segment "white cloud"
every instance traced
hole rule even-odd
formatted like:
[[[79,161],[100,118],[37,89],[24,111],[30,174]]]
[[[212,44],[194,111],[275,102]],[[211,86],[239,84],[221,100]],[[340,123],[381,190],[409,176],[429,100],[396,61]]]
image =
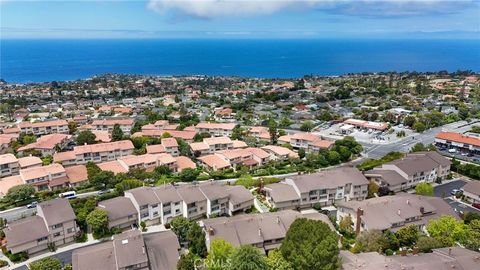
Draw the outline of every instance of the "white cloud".
[[[168,11],[173,11],[190,16],[200,18],[233,17],[243,17],[250,16],[267,15],[283,11],[293,12],[311,9],[321,10],[331,13],[355,16],[376,16],[380,17],[399,16],[417,16],[429,14],[445,14],[458,12],[466,8],[472,7],[479,0],[149,0],[147,5],[149,9],[159,13],[164,14]]]

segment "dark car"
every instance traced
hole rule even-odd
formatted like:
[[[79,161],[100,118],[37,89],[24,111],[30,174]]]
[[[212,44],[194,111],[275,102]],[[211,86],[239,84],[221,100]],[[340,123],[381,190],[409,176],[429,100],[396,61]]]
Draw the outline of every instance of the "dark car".
[[[473,203],[472,206],[478,209],[480,209],[480,203]]]

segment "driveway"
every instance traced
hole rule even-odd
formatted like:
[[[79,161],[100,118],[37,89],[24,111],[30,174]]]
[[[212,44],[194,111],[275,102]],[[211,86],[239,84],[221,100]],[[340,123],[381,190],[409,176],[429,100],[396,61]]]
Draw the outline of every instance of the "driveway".
[[[463,180],[459,179],[459,180],[454,181],[441,185],[435,186],[434,189],[434,196],[439,197],[447,197],[451,196],[450,192],[454,189],[459,189],[463,187],[467,182]]]
[[[475,208],[471,206],[460,202],[450,197],[449,198],[445,198],[445,200],[455,211],[460,212],[460,211],[464,213],[468,212],[472,212],[476,213],[480,215],[480,209]]]

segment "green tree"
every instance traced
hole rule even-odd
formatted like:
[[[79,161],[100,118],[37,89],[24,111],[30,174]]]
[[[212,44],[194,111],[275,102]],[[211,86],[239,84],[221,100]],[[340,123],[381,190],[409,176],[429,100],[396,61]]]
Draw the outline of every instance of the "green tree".
[[[87,215],[86,220],[87,223],[92,229],[96,238],[100,238],[103,237],[108,230],[108,216],[106,211],[102,209],[96,208]]]
[[[199,225],[195,222],[191,223],[191,224],[187,233],[187,240],[189,243],[189,250],[193,253],[201,257],[205,257],[207,254],[207,250],[205,242],[205,234]]]
[[[35,135],[30,135],[22,133],[21,133],[18,140],[23,145],[30,144],[36,142],[37,139]]]
[[[368,187],[368,191],[367,198],[371,198],[375,197],[374,193],[378,193],[379,189],[379,185],[377,184],[373,181],[369,181]]]
[[[195,270],[195,258],[193,254],[189,253],[185,254],[183,254],[181,255],[176,267],[177,270]]]
[[[291,265],[295,270],[308,269],[318,269],[331,270],[338,269],[340,265],[338,242],[338,238],[335,232],[333,232],[327,224],[319,221],[301,218],[294,221],[287,232],[285,239],[281,245],[280,250],[283,256]]]
[[[353,235],[354,233],[352,225],[353,225],[352,219],[350,215],[348,215],[341,219],[339,223],[339,229],[340,233],[348,235]]]
[[[395,234],[399,242],[400,246],[404,246],[409,247],[413,246],[417,241],[420,235],[420,231],[416,225],[409,225],[398,230]]]
[[[77,145],[94,144],[96,141],[96,136],[89,130],[85,130],[80,132],[76,139],[76,143]]]
[[[75,121],[72,121],[68,122],[69,135],[70,134],[74,134],[77,130],[77,123]]]
[[[413,116],[409,115],[404,118],[403,123],[404,125],[409,127],[413,127],[413,126],[416,121],[416,120],[415,116]]]
[[[427,150],[424,144],[422,143],[418,143],[416,144],[411,148],[410,152],[418,152],[425,151]]]
[[[301,147],[298,151],[298,155],[300,159],[303,159],[304,158],[306,154],[304,149],[302,148]]]
[[[305,121],[305,123],[304,121],[300,127],[300,130],[303,131],[307,132],[311,131],[314,127],[314,123],[311,121]]]
[[[211,242],[210,247],[210,251],[205,261],[208,269],[213,270],[220,270],[225,269],[228,263],[229,259],[233,252],[234,248],[231,244],[227,242],[222,239],[216,239]]]
[[[276,122],[273,118],[270,118],[268,122],[268,126],[270,137],[270,141],[272,144],[276,144],[277,143],[278,135],[278,126]]]
[[[442,242],[443,246],[452,246],[456,241],[460,241],[464,240],[466,235],[467,227],[462,221],[457,221],[453,216],[445,215],[437,219],[430,220],[426,227],[427,230],[431,237],[433,237]]]
[[[228,269],[233,270],[263,270],[267,269],[267,264],[265,258],[258,249],[250,245],[244,245],[237,249],[235,249],[231,256],[230,265]]]
[[[90,161],[86,164],[87,171],[87,175],[89,180],[93,178],[94,176],[102,171],[96,164]]]
[[[425,236],[421,236],[418,240],[416,245],[419,249],[421,252],[428,253],[432,251],[432,249],[440,248],[443,247],[441,242],[436,239],[432,237]]]
[[[326,157],[330,165],[335,165],[340,163],[341,158],[339,153],[335,151],[331,150],[332,151],[328,151],[327,156],[328,157]]]
[[[191,182],[195,180],[196,180],[200,173],[200,171],[196,169],[190,168],[184,168],[178,175],[179,179],[184,182]]]
[[[124,135],[123,131],[121,129],[119,124],[115,124],[113,127],[112,134],[112,141],[119,141],[123,139]]]
[[[268,270],[293,270],[293,268],[288,261],[284,259],[282,255],[277,249],[269,251],[267,259]]]
[[[61,262],[58,258],[54,257],[45,257],[45,258],[35,261],[29,264],[29,266],[30,270],[62,270],[62,266]]]
[[[115,188],[118,194],[124,194],[122,193],[126,190],[133,189],[135,188],[144,186],[144,182],[140,180],[134,179],[126,179],[115,185]]]
[[[193,222],[187,219],[182,216],[178,216],[174,218],[173,218],[171,222],[170,223],[172,230],[177,236],[179,239],[180,243],[186,242],[187,240],[187,235],[192,223]]]
[[[416,194],[421,195],[428,196],[432,196],[434,195],[434,191],[433,186],[429,183],[419,183],[415,188],[415,190]]]
[[[231,139],[236,140],[243,140],[243,136],[245,132],[245,131],[242,127],[238,126],[236,126],[232,131]]]
[[[381,231],[377,230],[367,230],[369,231],[364,231],[359,234],[356,238],[355,244],[352,251],[356,253],[361,252],[380,252],[385,249],[386,246],[388,246],[388,240]]]
[[[9,189],[7,193],[6,197],[9,201],[14,202],[23,201],[29,199],[34,195],[35,191],[34,187],[32,185],[26,184],[20,184],[22,185],[15,186]]]
[[[480,220],[480,214],[473,212],[466,212],[463,217],[464,221],[464,223],[468,225],[469,224],[473,221],[476,220]]]
[[[421,133],[421,132],[425,131],[426,127],[425,124],[421,123],[423,122],[417,121],[416,121],[413,126],[412,128],[416,131]]]
[[[93,176],[92,178],[89,178],[89,182],[93,185],[101,188],[105,187],[109,184],[111,180],[115,179],[113,172],[109,171],[101,171]]]
[[[474,219],[476,220],[471,221],[469,225],[467,230],[465,239],[462,242],[465,246],[467,248],[478,252],[480,248],[480,220],[478,219]]]

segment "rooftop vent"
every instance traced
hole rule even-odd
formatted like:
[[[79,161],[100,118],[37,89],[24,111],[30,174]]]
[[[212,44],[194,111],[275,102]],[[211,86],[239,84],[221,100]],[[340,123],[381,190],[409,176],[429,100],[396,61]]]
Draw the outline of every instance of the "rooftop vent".
[[[128,239],[124,239],[123,241],[122,239],[122,243],[123,245],[128,244]]]

